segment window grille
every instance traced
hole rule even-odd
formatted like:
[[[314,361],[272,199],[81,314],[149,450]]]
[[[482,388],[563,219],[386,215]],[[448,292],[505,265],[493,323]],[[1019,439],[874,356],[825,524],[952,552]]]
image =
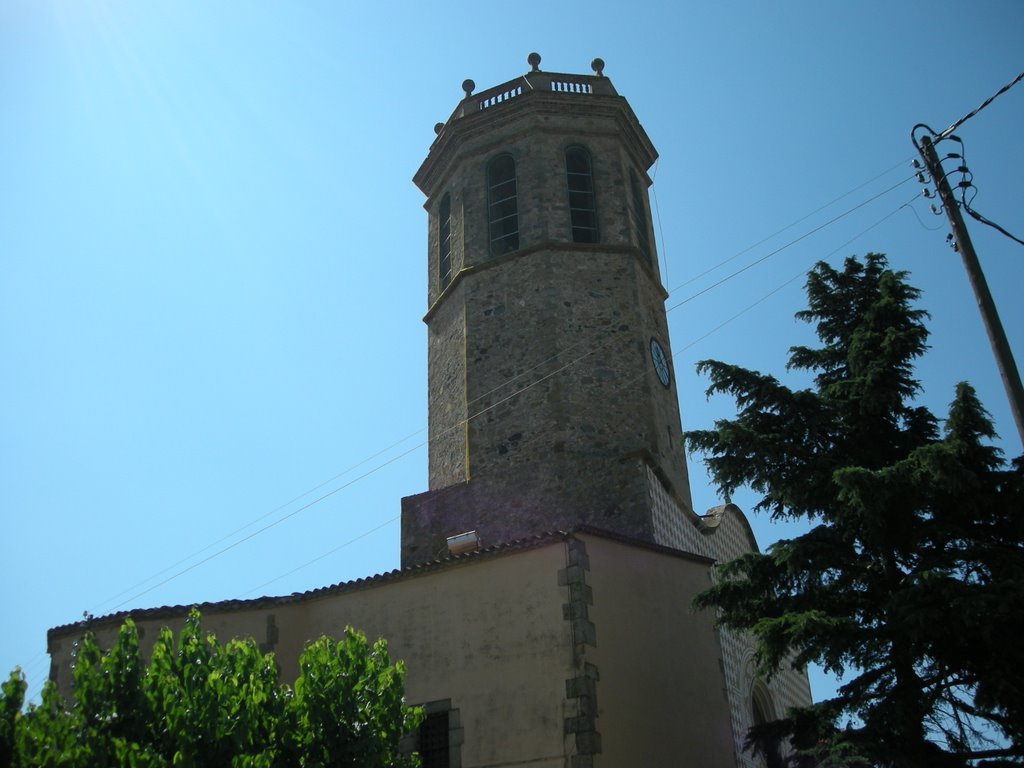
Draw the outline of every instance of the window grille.
[[[421,761],[421,768],[449,768],[450,763],[449,736],[449,714],[447,710],[426,715],[419,728],[419,753]]]

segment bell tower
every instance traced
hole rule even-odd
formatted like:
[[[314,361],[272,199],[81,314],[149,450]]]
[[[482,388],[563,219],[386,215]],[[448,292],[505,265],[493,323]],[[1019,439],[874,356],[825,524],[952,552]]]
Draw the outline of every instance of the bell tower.
[[[477,94],[472,80],[463,82],[464,97],[446,122],[435,125],[436,138],[413,180],[428,199],[428,287],[429,491],[402,500],[402,565],[413,565],[445,554],[447,538],[472,530],[486,547],[545,532],[588,526],[640,540],[679,546],[680,536],[666,529],[695,529],[681,431],[677,392],[647,189],[657,152],[629,105],[603,73],[604,61],[594,59],[592,76],[543,72],[534,52],[528,73]]]

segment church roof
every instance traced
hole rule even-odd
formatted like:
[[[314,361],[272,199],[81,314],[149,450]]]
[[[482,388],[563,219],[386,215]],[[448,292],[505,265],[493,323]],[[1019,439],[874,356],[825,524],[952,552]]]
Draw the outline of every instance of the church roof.
[[[48,631],[48,638],[77,634],[97,625],[118,625],[126,618],[142,620],[179,617],[193,607],[202,611],[213,610],[222,613],[283,605],[380,586],[389,583],[489,558],[542,547],[570,539],[576,534],[588,534],[632,546],[692,560],[709,565],[713,564],[713,560],[700,555],[650,543],[581,524],[570,531],[552,531],[455,555],[450,555],[430,561],[314,589],[278,596],[265,596],[248,599],[234,599],[188,604],[165,605],[151,608],[126,610],[95,617],[90,616],[78,621],[54,627]]]

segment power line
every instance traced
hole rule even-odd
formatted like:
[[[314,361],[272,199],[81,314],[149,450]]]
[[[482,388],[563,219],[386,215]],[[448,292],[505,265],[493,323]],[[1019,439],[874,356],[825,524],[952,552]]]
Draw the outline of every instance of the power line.
[[[1015,242],[1024,245],[1024,240],[1014,235],[1003,227],[972,208],[972,204],[977,189],[973,183],[973,177],[966,165],[963,142],[958,136],[952,135],[954,131],[987,107],[997,98],[1008,91],[1024,79],[1023,71],[1012,80],[982,102],[978,107],[961,117],[940,133],[923,124],[916,125],[911,133],[914,144],[921,152],[921,148],[915,135],[918,128],[925,128],[932,136],[931,143],[935,145],[944,140],[951,140],[960,144],[961,152],[950,154],[940,160],[936,170],[942,170],[941,176],[946,177],[945,170],[940,164],[949,159],[959,159],[963,161],[957,169],[961,174],[961,181],[957,186],[960,196],[959,204],[972,218],[994,229]],[[970,200],[967,199],[968,192],[974,190]],[[940,183],[940,179],[935,178],[936,185]]]
[[[971,217],[980,222],[995,229],[1008,238],[1015,241],[1019,244],[1024,245],[1024,241],[1011,233],[995,222],[987,218],[983,215],[973,209],[968,204],[963,204],[965,209]]]
[[[798,279],[807,275],[811,266],[800,271],[772,290],[713,328],[709,331],[693,340],[688,344],[673,353],[673,358],[706,339],[783,289]],[[921,196],[919,192],[912,198],[851,238],[819,260],[826,260],[887,220],[906,207],[910,207],[910,203]]]
[[[298,572],[315,563],[363,539],[400,519],[400,515],[391,518],[355,537],[350,539],[328,551],[290,570],[243,593],[238,597],[242,598],[293,574]]]
[[[687,303],[726,282],[788,248],[849,215],[859,209],[908,182],[913,180],[916,176],[910,176],[862,202],[803,234],[725,277],[667,309],[667,313]]]
[[[459,422],[454,428],[458,428],[503,403],[507,402],[523,392],[569,368],[600,350],[610,342],[600,344],[543,376],[530,384],[493,403]],[[774,289],[688,344],[673,351],[672,358],[691,348],[762,303],[807,273],[807,268],[799,272]],[[336,547],[244,593],[243,597],[281,579],[293,574],[327,557],[395,521],[399,517],[395,517]],[[827,259],[840,251],[911,204],[921,193],[917,194],[863,230],[823,257]],[[623,386],[627,386],[650,374],[646,370],[625,381]],[[556,359],[558,355],[547,358],[546,362]],[[594,341],[597,337],[591,337],[589,341]],[[740,274],[743,270],[733,274]],[[499,387],[490,391],[497,391]],[[536,370],[537,366],[530,370]]]
[[[906,158],[812,211],[802,216],[779,230],[721,261],[672,289],[670,295],[716,270],[814,215],[830,207],[839,201],[897,169],[908,164],[913,158]],[[508,386],[574,349],[590,344],[598,335],[594,335],[575,342],[503,382],[471,401],[471,405]],[[767,256],[752,263],[701,292],[686,299],[681,304],[685,303],[708,291],[804,238],[819,230],[814,230],[772,252]],[[865,205],[899,186],[898,183],[860,205]],[[857,206],[839,215],[835,220],[842,218],[862,206]],[[666,310],[668,312],[680,305],[676,305]],[[832,223],[826,222],[820,229]],[[907,179],[899,184],[906,183]]]
[[[784,232],[813,216],[890,173],[898,168],[906,166],[912,161],[913,157],[908,157],[891,166],[874,176],[788,224],[767,236],[678,285],[671,289],[670,294],[688,285],[713,272],[742,255],[773,239]]]
[[[960,181],[953,185],[959,196],[959,204],[971,217],[980,222],[995,229],[1008,238],[1024,246],[1024,240],[1017,237],[995,222],[986,217],[972,207],[973,202],[977,195],[978,189],[974,182],[974,175],[967,166],[965,145],[962,139],[954,135],[948,135],[947,140],[958,142],[960,149],[960,153],[949,153],[941,160],[939,166],[948,180],[948,175],[941,163],[948,159],[958,160],[959,164],[954,172],[960,173]]]
[[[115,601],[122,596],[138,589],[142,586],[220,544],[302,499],[393,449],[424,432],[425,427],[407,435],[298,495],[239,527],[191,554],[184,557],[131,586],[97,604],[89,613],[94,614],[100,613],[103,606]]]
[[[109,610],[114,611],[252,539],[369,476],[429,443],[430,439],[437,439],[452,430],[460,428],[470,421],[517,396],[587,358],[601,349],[606,344],[600,344],[543,376],[478,410],[443,432],[418,444],[334,489],[309,502],[238,540],[158,582],[114,606]],[[893,185],[774,250],[713,284],[666,309],[666,313],[671,312],[698,297],[720,286],[744,272],[847,216],[914,178],[912,176]],[[418,434],[423,433],[422,428],[362,461],[350,468],[258,518],[252,522],[235,530],[236,534],[246,529],[338,478]],[[475,403],[528,374],[533,372],[575,348],[598,340],[599,335],[595,334],[550,356],[527,371],[512,378],[471,402]],[[886,174],[898,166],[894,166],[815,211],[819,211]],[[228,539],[235,534],[228,534],[195,554],[199,554]],[[749,248],[720,263],[724,264],[756,246]],[[177,564],[185,562],[196,555],[179,560]],[[159,575],[173,569],[173,565],[161,571]],[[814,211],[796,222],[802,221],[814,213]],[[789,225],[780,232],[793,226]],[[140,583],[151,580],[155,576]]]
[[[193,570],[203,564],[235,548],[245,542],[274,527],[369,476],[427,444],[423,442],[388,460],[378,465],[329,492],[313,500],[265,526],[242,538],[150,587],[113,607],[110,611],[115,611],[122,606]]]
[[[30,702],[39,694],[48,676],[43,674],[44,670],[49,667],[49,662],[46,657],[47,655],[47,650],[41,650],[29,660],[21,669],[28,687],[26,691],[25,701]],[[32,680],[40,681],[33,685]]]
[[[1024,78],[1024,72],[1020,72],[1012,81],[1005,85],[979,105],[979,106],[956,121],[943,131],[937,135],[936,141],[946,138],[955,130],[991,104],[996,98],[1005,93],[1018,83]]]
[[[951,231],[948,237],[961,257],[991,346],[999,374],[1005,389],[1008,402],[1020,439],[1024,444],[1024,387],[1008,340],[978,258],[947,177],[946,172],[936,152],[934,143],[928,135],[922,135],[918,143],[917,132],[919,128],[931,129],[921,123],[911,130],[911,137],[936,187],[937,192],[950,224]]]
[[[921,227],[927,231],[932,231],[932,232],[941,230],[943,227],[940,223],[934,227],[927,226],[921,218],[916,209],[912,206],[908,206],[911,211],[914,215]]]
[[[659,237],[661,241],[661,247],[660,249],[662,265],[664,276],[664,281],[668,282],[668,259],[663,230],[662,221],[655,182],[660,163],[660,157],[655,161],[654,172],[652,178],[652,185],[651,190],[654,201]]]

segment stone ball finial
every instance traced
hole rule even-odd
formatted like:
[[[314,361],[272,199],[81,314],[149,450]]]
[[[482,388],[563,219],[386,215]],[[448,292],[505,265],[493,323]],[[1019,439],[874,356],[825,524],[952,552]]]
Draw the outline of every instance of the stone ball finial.
[[[444,127],[444,123],[439,122],[434,125],[434,131],[436,135],[440,134]]]
[[[531,52],[528,56],[527,60],[532,72],[539,72],[539,65],[541,62],[541,57],[539,53],[535,52]]]
[[[471,79],[465,79],[462,84],[462,88],[467,98],[471,96],[476,87],[475,82]]]
[[[598,77],[602,77],[605,64],[604,60],[600,58],[595,58],[591,63],[591,67]]]

